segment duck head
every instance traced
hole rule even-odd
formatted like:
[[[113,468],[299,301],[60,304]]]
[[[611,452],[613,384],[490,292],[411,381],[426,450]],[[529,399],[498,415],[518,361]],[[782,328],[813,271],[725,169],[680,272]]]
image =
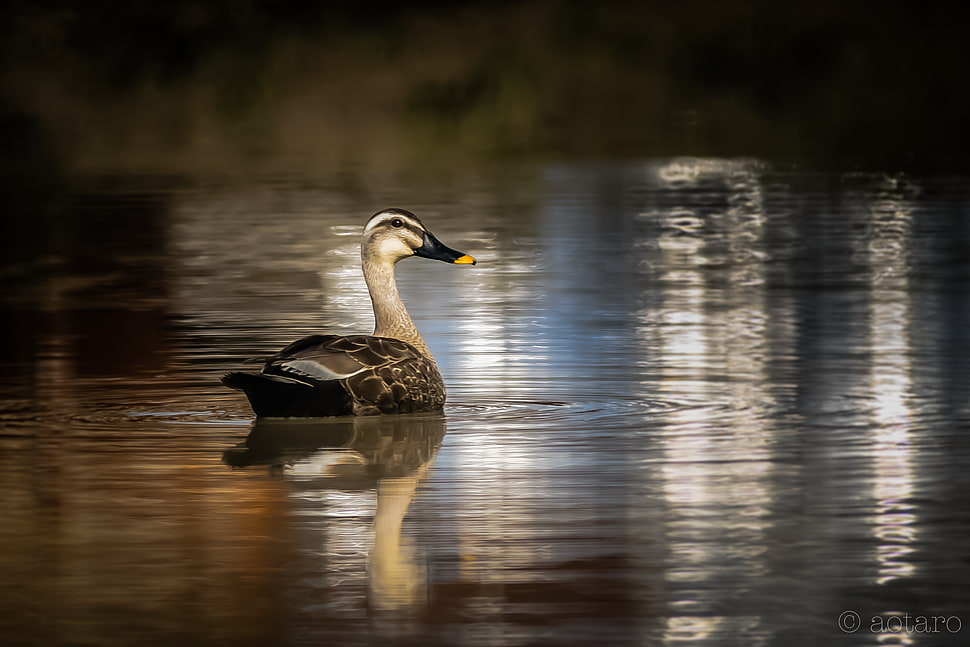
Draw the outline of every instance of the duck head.
[[[394,263],[411,256],[416,256],[456,264],[476,264],[476,259],[469,255],[448,247],[439,241],[421,222],[415,215],[407,210],[393,208],[379,211],[370,218],[363,230],[362,255],[366,259],[370,256],[371,260]]]

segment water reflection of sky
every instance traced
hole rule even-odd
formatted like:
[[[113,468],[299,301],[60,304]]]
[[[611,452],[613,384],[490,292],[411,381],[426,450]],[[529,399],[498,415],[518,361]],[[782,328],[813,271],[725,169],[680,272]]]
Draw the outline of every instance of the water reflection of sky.
[[[679,159],[665,164],[558,166],[544,170],[534,224],[508,236],[489,217],[463,235],[455,223],[433,227],[442,239],[480,257],[480,266],[470,270],[410,262],[400,268],[402,291],[450,381],[452,432],[431,476],[432,495],[450,510],[456,563],[451,577],[483,583],[535,579],[529,567],[598,552],[559,524],[558,509],[576,523],[614,524],[619,513],[632,536],[645,539],[622,548],[644,573],[661,568],[664,609],[652,605],[639,631],[669,643],[742,634],[751,645],[771,637],[771,612],[778,610],[778,563],[807,563],[781,579],[803,575],[795,590],[818,597],[827,577],[885,585],[917,575],[918,511],[912,500],[924,475],[914,441],[910,286],[915,185],[875,176],[856,177],[830,210],[831,186],[812,187],[814,179],[767,174],[757,162]],[[366,330],[369,312],[356,264],[356,228],[328,218],[322,247],[278,232],[286,261],[267,275],[271,282],[318,275],[324,321]],[[367,560],[357,540],[367,513],[354,507],[344,522],[328,524],[332,569],[343,558],[359,566]],[[778,537],[797,536],[809,544],[801,559],[780,547]],[[840,536],[857,537],[866,550],[844,552]],[[435,579],[434,572],[408,567],[412,577]],[[302,223],[310,213],[295,200],[294,214]],[[802,496],[804,520],[790,517]],[[792,182],[808,182],[810,190],[793,191]],[[604,445],[590,444],[588,435],[607,438]],[[327,515],[340,508],[328,494]],[[833,602],[816,599],[816,613]],[[434,581],[410,588],[433,591]]]
[[[839,610],[922,612],[962,605],[960,547],[967,522],[961,510],[967,372],[966,231],[952,207],[963,200],[944,181],[864,174],[822,175],[774,172],[753,161],[677,160],[669,162],[548,166],[513,182],[511,207],[479,185],[426,202],[402,193],[442,240],[480,258],[474,269],[409,259],[400,266],[401,293],[442,366],[451,393],[440,451],[403,472],[373,478],[368,451],[306,452],[266,478],[267,504],[255,501],[243,514],[275,561],[254,581],[273,580],[293,625],[315,640],[375,630],[384,637],[502,645],[567,636],[627,643],[776,644],[790,636],[822,643],[834,635]],[[53,411],[102,408],[99,425],[84,428],[95,438],[111,425],[110,411],[124,406],[125,419],[167,418],[151,404],[248,423],[245,404],[217,387],[219,371],[313,331],[369,331],[372,321],[358,266],[357,234],[371,207],[312,183],[255,191],[188,191],[172,195],[168,309],[173,328],[167,379],[114,380],[110,394],[84,374],[63,293],[45,302],[56,322],[39,342],[32,386]],[[220,493],[203,536],[215,545],[232,518],[223,502],[262,477],[207,469]],[[181,463],[170,459],[131,471],[169,477]],[[192,389],[165,393],[167,380],[186,380]],[[85,528],[92,543],[108,530]],[[176,496],[196,497],[187,484]]]

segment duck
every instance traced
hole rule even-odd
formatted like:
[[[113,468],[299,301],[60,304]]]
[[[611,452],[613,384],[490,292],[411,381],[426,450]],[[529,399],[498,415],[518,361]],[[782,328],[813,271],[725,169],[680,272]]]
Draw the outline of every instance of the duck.
[[[222,384],[245,393],[257,418],[304,418],[412,413],[442,410],[446,396],[446,388],[434,358],[411,318],[401,298],[396,284],[395,267],[399,261],[414,256],[461,265],[476,265],[476,258],[442,244],[413,212],[389,207],[375,213],[364,226],[360,246],[362,270],[375,317],[374,334],[336,335],[314,334],[293,342],[272,356],[251,361],[264,363],[260,372],[230,372],[222,378]]]

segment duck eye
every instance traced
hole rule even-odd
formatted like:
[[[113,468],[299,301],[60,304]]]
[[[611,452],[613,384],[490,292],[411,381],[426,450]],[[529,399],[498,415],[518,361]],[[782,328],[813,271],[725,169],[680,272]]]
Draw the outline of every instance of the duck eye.
[[[403,226],[403,222],[400,218],[395,218],[390,222],[391,226],[395,228],[399,228]]]

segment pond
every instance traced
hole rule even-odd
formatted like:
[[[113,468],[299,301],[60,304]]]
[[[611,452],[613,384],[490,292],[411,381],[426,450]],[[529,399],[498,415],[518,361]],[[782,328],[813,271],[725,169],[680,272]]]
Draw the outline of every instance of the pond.
[[[377,178],[362,184],[340,173],[271,173],[217,177],[82,174],[44,194],[42,216],[16,224],[23,237],[6,241],[0,276],[0,570],[3,636],[12,645],[670,645],[964,644],[970,624],[970,440],[970,177],[778,169],[752,159],[687,158],[618,162],[525,164],[448,173],[439,178]],[[450,393],[444,413],[309,421],[255,421],[244,397],[220,385],[221,375],[306,334],[370,332],[373,322],[359,266],[359,233],[371,213],[390,206],[413,210],[443,242],[478,258],[475,268],[409,259],[397,266],[401,293],[441,368]]]

